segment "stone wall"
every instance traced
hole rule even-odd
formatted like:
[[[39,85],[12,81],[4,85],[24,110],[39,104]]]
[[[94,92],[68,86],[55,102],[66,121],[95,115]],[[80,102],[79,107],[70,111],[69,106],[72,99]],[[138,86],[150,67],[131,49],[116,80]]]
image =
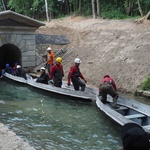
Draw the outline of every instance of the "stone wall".
[[[8,44],[12,44],[14,45],[20,50],[21,54],[21,58],[22,66],[26,68],[29,67],[35,66],[36,65],[35,61],[36,62],[35,52],[36,48],[35,39],[35,35],[34,30],[31,30],[31,28],[22,28],[22,30],[20,30],[20,28],[16,30],[12,29],[4,28],[6,29],[0,29],[0,47]],[[12,48],[12,52],[13,54],[13,50]]]

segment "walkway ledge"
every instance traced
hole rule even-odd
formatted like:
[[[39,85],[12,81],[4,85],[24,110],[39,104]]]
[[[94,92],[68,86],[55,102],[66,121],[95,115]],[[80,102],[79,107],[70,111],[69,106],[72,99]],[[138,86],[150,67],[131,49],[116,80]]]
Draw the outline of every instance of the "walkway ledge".
[[[137,90],[136,92],[137,96],[142,96],[143,97],[150,98],[150,91]]]
[[[29,145],[29,144],[25,142],[18,136],[13,132],[9,130],[6,126],[0,123],[0,150],[35,150],[34,148]]]

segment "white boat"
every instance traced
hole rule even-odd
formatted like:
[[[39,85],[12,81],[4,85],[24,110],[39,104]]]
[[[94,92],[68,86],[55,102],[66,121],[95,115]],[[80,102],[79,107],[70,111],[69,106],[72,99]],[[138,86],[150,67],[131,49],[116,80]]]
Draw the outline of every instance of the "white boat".
[[[99,109],[110,118],[119,125],[122,126],[127,123],[129,122],[133,122],[138,124],[142,126],[145,131],[149,134],[150,134],[150,106],[139,102],[137,101],[132,100],[128,99],[118,99],[117,103],[118,109],[113,109],[112,104],[112,99],[108,97],[108,102],[105,104],[103,104],[100,100],[100,96],[96,95],[96,103]]]
[[[73,88],[73,86],[69,86],[69,88],[65,82],[64,82],[62,86],[62,88],[56,87],[51,84],[44,84],[36,82],[31,76],[27,74],[27,80],[24,79],[24,78],[11,75],[12,74],[5,73],[5,75],[4,75],[6,79],[9,79],[13,81],[29,85],[34,88],[46,91],[50,93],[51,95],[51,93],[64,96],[71,97],[76,100],[78,100],[86,102],[90,102],[95,101],[95,95],[97,92],[97,91],[91,88],[88,88],[88,86],[84,92],[80,91],[75,91]]]

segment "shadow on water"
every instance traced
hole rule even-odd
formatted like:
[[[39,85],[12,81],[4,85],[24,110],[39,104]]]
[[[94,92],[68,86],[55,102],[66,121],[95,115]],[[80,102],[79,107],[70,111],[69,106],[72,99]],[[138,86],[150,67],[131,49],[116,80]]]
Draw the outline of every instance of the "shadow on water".
[[[90,149],[94,150],[98,149],[103,150],[112,150],[121,149],[120,131],[118,129],[105,115],[101,113],[94,102],[87,103],[73,100],[58,96],[50,95],[42,91],[37,91],[32,88],[27,87],[19,84],[15,84],[10,82],[1,81],[0,86],[0,116],[1,122],[8,126],[12,130],[30,144],[38,150],[60,149],[71,150],[90,150]]]

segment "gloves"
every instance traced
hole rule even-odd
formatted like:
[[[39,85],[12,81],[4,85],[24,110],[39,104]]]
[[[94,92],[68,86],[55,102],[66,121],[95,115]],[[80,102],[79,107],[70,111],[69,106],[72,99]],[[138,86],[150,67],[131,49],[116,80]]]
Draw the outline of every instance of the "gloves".
[[[49,80],[50,85],[51,84],[55,84],[53,82],[53,80]]]
[[[85,81],[84,79],[85,83],[87,83],[86,79]]]
[[[70,86],[70,82],[68,82],[67,85]]]

